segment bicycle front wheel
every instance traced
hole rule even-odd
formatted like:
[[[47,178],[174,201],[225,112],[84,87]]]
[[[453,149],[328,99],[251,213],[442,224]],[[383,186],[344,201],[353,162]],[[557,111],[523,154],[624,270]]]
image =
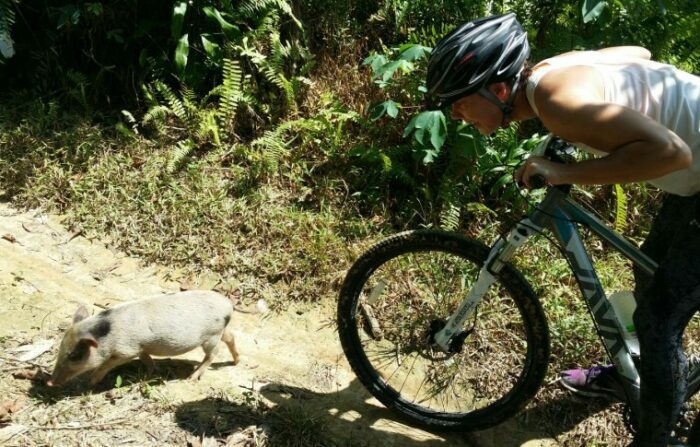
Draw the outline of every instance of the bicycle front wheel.
[[[544,312],[534,292],[523,276],[509,264],[499,273],[465,329],[472,329],[458,354],[446,354],[431,343],[431,337],[455,310],[474,282],[490,250],[484,244],[463,236],[437,231],[413,231],[399,234],[379,242],[358,259],[347,274],[340,293],[338,308],[339,337],[348,361],[361,382],[378,400],[414,423],[429,428],[445,430],[474,430],[493,426],[514,415],[538,391],[546,372],[549,353],[549,335]]]

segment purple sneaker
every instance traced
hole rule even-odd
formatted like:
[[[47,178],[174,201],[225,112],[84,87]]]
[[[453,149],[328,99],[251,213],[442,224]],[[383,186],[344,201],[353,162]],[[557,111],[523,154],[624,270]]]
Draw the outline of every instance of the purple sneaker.
[[[588,397],[602,397],[614,400],[625,401],[625,394],[616,371],[613,365],[607,365],[603,366],[596,366],[586,369],[581,368],[564,371],[560,373],[560,384],[567,389],[577,394]]]

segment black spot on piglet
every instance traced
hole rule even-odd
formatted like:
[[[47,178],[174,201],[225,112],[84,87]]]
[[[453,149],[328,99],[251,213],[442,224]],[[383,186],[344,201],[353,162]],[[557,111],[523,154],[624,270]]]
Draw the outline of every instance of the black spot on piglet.
[[[111,328],[111,324],[108,320],[104,319],[99,319],[97,323],[94,325],[90,331],[90,332],[96,340],[105,336],[110,332]]]

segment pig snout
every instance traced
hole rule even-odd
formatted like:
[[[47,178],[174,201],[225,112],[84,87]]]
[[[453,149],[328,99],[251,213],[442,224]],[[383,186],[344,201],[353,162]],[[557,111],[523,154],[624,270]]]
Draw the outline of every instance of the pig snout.
[[[50,377],[46,380],[46,384],[50,387],[54,387],[61,386],[66,382],[66,374],[60,374],[56,371],[54,371]]]
[[[46,382],[47,385],[51,387],[61,386],[84,371],[85,370],[77,370],[69,368],[57,366],[52,373],[50,377]]]

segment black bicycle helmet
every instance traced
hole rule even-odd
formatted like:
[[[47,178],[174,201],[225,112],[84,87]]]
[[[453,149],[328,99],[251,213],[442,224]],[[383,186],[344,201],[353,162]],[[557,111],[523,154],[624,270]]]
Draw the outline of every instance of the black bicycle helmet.
[[[461,25],[440,40],[432,51],[428,64],[427,79],[427,94],[429,103],[438,108],[447,106],[464,96],[478,92],[496,103],[503,111],[506,119],[510,113],[518,84],[519,77],[530,51],[527,35],[513,13],[507,13],[478,19]],[[489,84],[502,81],[511,82],[511,96],[505,104],[486,89]]]

